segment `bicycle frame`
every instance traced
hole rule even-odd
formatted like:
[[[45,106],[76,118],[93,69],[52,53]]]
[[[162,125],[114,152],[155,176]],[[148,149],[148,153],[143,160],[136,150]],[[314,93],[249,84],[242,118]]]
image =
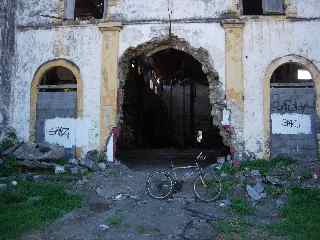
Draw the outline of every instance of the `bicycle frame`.
[[[194,159],[195,164],[194,165],[180,166],[182,167],[175,166],[172,160],[171,161],[171,166],[169,170],[171,173],[172,171],[172,176],[173,176],[175,181],[179,180],[178,179],[176,172],[176,170],[181,169],[197,169],[198,171],[198,175],[199,175],[202,182],[204,185],[203,176],[203,170],[198,161],[200,158],[205,159],[206,157],[207,156],[203,156],[203,152],[200,152],[197,156],[195,160]]]

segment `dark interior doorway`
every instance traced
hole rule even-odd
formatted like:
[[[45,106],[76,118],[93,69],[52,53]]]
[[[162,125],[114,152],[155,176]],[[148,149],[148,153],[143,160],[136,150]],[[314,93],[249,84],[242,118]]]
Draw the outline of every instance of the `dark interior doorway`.
[[[168,153],[168,149],[177,149],[180,151],[190,151],[192,149],[206,149],[217,155],[223,155],[227,153],[228,149],[223,143],[218,127],[212,125],[211,106],[209,100],[209,85],[206,76],[202,70],[202,65],[190,55],[182,51],[171,49],[167,49],[156,53],[150,57],[142,56],[136,57],[131,59],[128,73],[125,85],[123,91],[124,96],[122,108],[123,116],[120,137],[118,143],[118,153],[122,153],[134,150],[153,150],[160,154],[162,149]],[[198,130],[203,131],[203,141],[200,145],[196,141],[195,135]]]
[[[75,3],[75,18],[78,19],[84,20],[93,19],[91,18],[99,19],[103,18],[104,8],[104,0],[76,0]]]
[[[243,14],[246,15],[262,15],[263,13],[262,0],[244,0],[242,1],[243,7]]]

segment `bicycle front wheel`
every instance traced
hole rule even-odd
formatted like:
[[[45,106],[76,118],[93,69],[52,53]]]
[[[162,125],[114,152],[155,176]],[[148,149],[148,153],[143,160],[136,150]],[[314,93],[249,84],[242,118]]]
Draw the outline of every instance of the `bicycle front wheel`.
[[[146,184],[146,188],[147,192],[152,198],[159,199],[164,199],[168,197],[172,194],[173,190],[174,183],[173,179],[169,173],[164,171],[157,171],[152,173],[147,177]]]
[[[214,201],[218,199],[221,193],[222,187],[221,181],[220,180],[214,173],[210,171],[203,175],[199,175],[197,179],[195,180],[194,185],[194,192],[197,198],[201,200],[201,201],[208,202]]]

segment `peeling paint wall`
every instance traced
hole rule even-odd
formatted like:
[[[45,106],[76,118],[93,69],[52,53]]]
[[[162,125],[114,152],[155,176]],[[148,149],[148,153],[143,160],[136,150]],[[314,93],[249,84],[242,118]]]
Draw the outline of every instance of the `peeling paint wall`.
[[[13,69],[13,60],[15,49],[14,50],[15,34],[15,0],[2,0],[0,3],[0,128],[1,128],[9,124],[10,112],[10,94],[11,88],[10,79]]]
[[[120,0],[116,1],[111,1],[109,12],[109,15],[114,19],[125,21],[154,20],[168,20],[169,8],[172,13],[172,19],[184,19],[211,18],[218,17],[225,14],[230,11],[234,10],[234,5],[232,0],[227,1],[223,0],[159,0],[155,1],[149,0]]]
[[[310,18],[319,18],[320,16],[320,10],[319,12],[320,6],[320,1],[318,0],[291,0],[292,4],[292,5],[296,5],[297,17]]]
[[[264,135],[266,124],[264,121],[264,114],[263,110],[264,106],[267,102],[264,98],[265,76],[269,65],[276,59],[287,55],[294,54],[305,58],[311,61],[320,69],[320,50],[319,45],[320,39],[320,35],[315,33],[319,31],[320,21],[296,22],[271,20],[267,21],[258,21],[252,20],[245,23],[244,34],[244,52],[243,56],[244,66],[245,92],[245,122],[244,126],[245,144],[245,148],[249,151],[256,153],[258,157],[264,157],[263,153],[268,149],[269,142]]]
[[[48,24],[58,22],[62,15],[61,13],[63,9],[64,4],[64,0],[16,0],[17,4],[16,13],[17,25],[33,25]]]
[[[63,27],[45,30],[35,30],[21,31],[17,32],[16,71],[13,81],[13,96],[12,103],[14,107],[13,114],[13,125],[17,130],[19,136],[28,141],[29,135],[30,103],[30,97],[31,83],[36,72],[39,67],[49,61],[55,59],[65,59],[74,63],[80,70],[80,77],[83,83],[83,119],[89,120],[89,126],[84,126],[83,130],[85,134],[88,144],[85,146],[84,151],[91,149],[97,148],[99,144],[99,133],[100,93],[101,71],[101,36],[97,26]]]

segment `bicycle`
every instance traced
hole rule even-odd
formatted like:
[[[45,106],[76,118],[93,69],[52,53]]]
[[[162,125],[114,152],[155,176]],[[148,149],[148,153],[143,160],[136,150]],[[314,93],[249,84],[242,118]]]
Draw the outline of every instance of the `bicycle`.
[[[206,173],[200,165],[198,161],[206,159],[206,155],[201,151],[195,159],[195,164],[191,165],[178,167],[174,165],[173,161],[171,159],[171,167],[167,170],[155,171],[148,175],[146,182],[146,190],[149,196],[156,199],[165,199],[171,196],[180,184],[177,177],[176,170],[181,169],[196,169],[198,172],[198,177],[194,181],[193,186],[193,190],[196,197],[200,200],[206,202],[211,202],[218,199],[221,193],[222,187],[221,181],[215,174],[213,169],[207,169]]]

